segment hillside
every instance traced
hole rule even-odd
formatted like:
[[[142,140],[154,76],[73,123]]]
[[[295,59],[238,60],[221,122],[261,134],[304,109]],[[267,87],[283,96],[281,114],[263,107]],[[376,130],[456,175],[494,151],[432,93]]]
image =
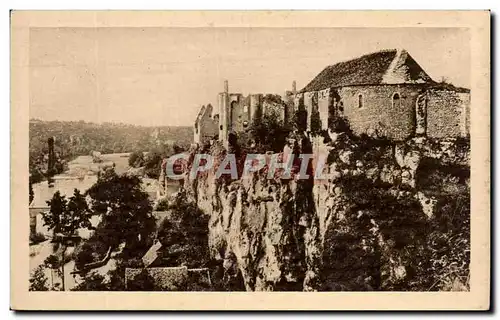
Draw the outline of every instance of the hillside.
[[[175,144],[186,148],[192,141],[192,128],[187,126],[171,127],[167,126],[155,127],[146,127],[127,124],[106,123],[98,124],[81,121],[75,122],[30,120],[29,127],[29,154],[30,172],[33,182],[41,181],[46,165],[46,160],[48,152],[47,143],[48,137],[55,137],[55,151],[59,163],[68,161],[82,155],[88,155],[94,151],[105,153],[121,153],[137,151],[148,151],[168,145]]]

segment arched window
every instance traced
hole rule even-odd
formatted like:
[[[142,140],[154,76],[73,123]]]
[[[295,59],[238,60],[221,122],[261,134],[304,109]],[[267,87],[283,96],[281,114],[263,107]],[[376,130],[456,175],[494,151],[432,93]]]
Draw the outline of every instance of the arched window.
[[[248,109],[249,109],[247,105],[244,105],[243,110],[244,113],[248,113]]]
[[[358,97],[358,108],[362,108],[363,106],[363,98],[362,94],[359,94]]]
[[[394,93],[392,99],[392,104],[393,108],[397,108],[401,107],[401,101],[400,94],[398,93]]]

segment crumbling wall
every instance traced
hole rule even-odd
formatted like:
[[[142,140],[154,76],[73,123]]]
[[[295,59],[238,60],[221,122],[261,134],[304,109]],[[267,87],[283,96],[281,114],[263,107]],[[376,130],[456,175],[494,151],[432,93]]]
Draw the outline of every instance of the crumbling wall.
[[[212,139],[218,135],[218,127],[219,123],[218,118],[213,118],[213,108],[210,104],[206,106],[203,106],[195,122],[194,129],[194,143],[204,143],[211,139]]]
[[[470,95],[467,93],[459,93],[449,90],[428,90],[427,111],[427,135],[430,137],[439,138],[465,136],[468,135],[470,123]]]

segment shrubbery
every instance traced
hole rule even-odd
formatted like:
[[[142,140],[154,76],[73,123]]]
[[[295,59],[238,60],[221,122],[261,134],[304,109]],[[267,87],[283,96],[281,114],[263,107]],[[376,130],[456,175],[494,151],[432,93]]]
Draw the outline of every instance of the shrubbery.
[[[260,116],[256,116],[249,129],[251,136],[256,144],[252,151],[265,153],[263,152],[270,151],[279,152],[283,150],[287,137],[291,130],[277,115],[271,113]]]
[[[131,153],[130,153],[128,161],[129,166],[134,168],[138,168],[144,166],[145,162],[143,152],[139,151],[135,151]]]
[[[468,290],[470,255],[470,190],[468,186],[470,171],[468,166],[460,164],[444,163],[440,160],[422,156],[415,174],[416,184],[415,189],[403,185],[384,183],[377,179],[368,179],[363,176],[343,175],[335,181],[335,185],[341,189],[344,198],[338,204],[340,218],[336,225],[326,234],[323,258],[324,263],[321,275],[324,281],[323,290],[390,290],[413,291],[446,290]],[[349,151],[351,164],[360,159],[366,168],[376,167],[394,160],[392,152],[395,143],[385,138],[351,135],[347,122],[339,123],[345,133],[338,136],[335,145],[337,150]],[[437,201],[433,215],[429,217],[423,213],[422,205],[416,196],[416,192],[421,192]],[[342,164],[339,151],[330,152],[329,163]],[[457,148],[459,153],[468,153],[468,144],[465,142]]]
[[[45,235],[39,232],[32,234],[30,234],[29,241],[30,241],[30,245],[37,244],[46,240],[46,239]]]

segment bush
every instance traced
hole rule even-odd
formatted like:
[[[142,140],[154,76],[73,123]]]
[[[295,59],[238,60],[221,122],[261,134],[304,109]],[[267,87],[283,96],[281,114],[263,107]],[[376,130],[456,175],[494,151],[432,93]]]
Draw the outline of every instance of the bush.
[[[48,280],[46,276],[45,277],[44,269],[42,265],[38,266],[31,275],[31,276],[29,280],[30,285],[29,286],[29,291],[48,291],[49,289],[47,284]]]
[[[161,289],[156,284],[154,280],[149,274],[145,268],[133,279],[128,283],[127,290],[130,291],[160,291]]]
[[[282,151],[286,141],[286,139],[291,130],[284,123],[277,115],[272,113],[263,115],[262,117],[256,116],[250,126],[249,130],[251,137],[257,145],[255,151],[265,152],[268,151],[278,152]]]
[[[37,232],[37,233],[32,234],[31,233],[29,238],[30,244],[37,244],[41,242],[46,241],[46,236],[41,233]]]
[[[352,137],[354,135],[350,126],[349,122],[346,118],[340,117],[335,117],[335,118],[329,120],[329,128],[334,132],[341,133],[343,132],[348,134]]]
[[[105,283],[104,278],[102,275],[93,273],[94,274],[87,275],[82,282],[72,289],[70,290],[73,291],[107,291],[109,290],[109,286]]]
[[[166,211],[168,209],[169,203],[168,199],[166,198],[161,198],[156,205],[154,209],[156,211]]]
[[[176,265],[185,265],[191,268],[197,268],[204,265],[209,262],[208,225],[209,217],[200,210],[195,203],[189,202],[183,197],[179,197],[169,205],[169,210],[170,214],[168,219],[163,220],[158,229],[157,237],[165,249],[162,264],[171,266]]]
[[[322,129],[322,125],[319,112],[317,109],[313,109],[312,112],[311,117],[310,130],[313,135],[318,135],[320,134]]]
[[[325,286],[322,290],[347,290],[351,291],[380,290],[412,290],[430,286],[429,274],[425,275],[424,268],[429,260],[428,253],[426,249],[426,235],[429,225],[418,201],[410,196],[398,197],[393,195],[391,188],[387,185],[372,182],[362,177],[347,177],[338,181],[338,185],[348,197],[345,204],[345,218],[333,229],[329,231],[325,237],[325,249],[323,255],[324,264],[322,274]],[[397,267],[396,261],[405,267],[406,277],[402,279],[393,276],[392,273]]]
[[[139,151],[134,151],[136,152],[132,152],[129,156],[128,163],[130,167],[136,168],[144,166],[145,162],[143,152]]]

